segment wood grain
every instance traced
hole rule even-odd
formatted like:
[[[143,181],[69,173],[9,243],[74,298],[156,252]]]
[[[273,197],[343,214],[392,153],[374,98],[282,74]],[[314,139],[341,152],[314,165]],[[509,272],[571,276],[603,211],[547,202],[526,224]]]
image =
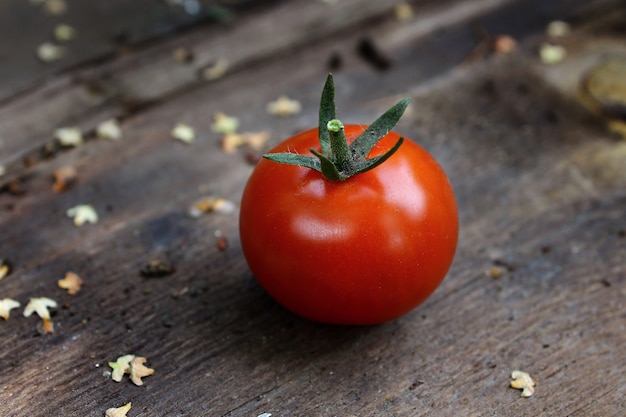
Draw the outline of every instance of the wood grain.
[[[0,281],[0,298],[11,297],[22,303],[0,327],[0,416],[103,415],[105,409],[133,402],[129,416],[363,416],[623,416],[625,412],[626,324],[626,145],[554,80],[569,64],[547,68],[536,58],[546,20],[571,17],[579,46],[569,46],[572,58],[587,45],[623,42],[623,32],[598,33],[588,29],[620,6],[620,2],[576,2],[548,7],[540,1],[493,2],[492,8],[470,9],[462,2],[415,3],[424,14],[412,23],[398,23],[391,12],[394,3],[355,1],[333,4],[295,1],[273,3],[272,8],[248,8],[228,31],[217,31],[212,24],[154,39],[151,44],[123,56],[112,57],[60,70],[58,77],[37,85],[39,75],[25,77],[33,89],[0,103],[1,160],[8,168],[0,198],[0,257],[12,263],[12,273]],[[317,324],[295,317],[272,301],[255,282],[246,265],[239,245],[237,213],[189,216],[189,206],[203,195],[216,195],[237,202],[251,168],[243,149],[231,156],[223,153],[211,128],[213,114],[220,111],[240,117],[241,131],[270,131],[270,145],[316,123],[316,106],[331,55],[342,57],[335,73],[339,117],[367,123],[399,96],[410,95],[414,102],[397,129],[429,150],[447,170],[458,199],[462,227],[457,257],[443,285],[418,309],[398,320],[374,327],[336,327]],[[120,115],[124,138],[114,142],[89,137],[85,144],[24,165],[21,158],[37,154],[59,124],[76,124],[88,131],[105,118]],[[203,61],[219,46],[238,56],[236,70],[209,84],[181,75],[167,58],[176,45],[192,45]],[[108,362],[128,352],[146,357],[156,372],[140,386],[110,380]],[[471,28],[478,24],[491,34],[514,31],[519,48],[511,55],[477,54]],[[54,334],[40,334],[37,317],[21,317],[30,296],[55,298]],[[259,38],[256,50],[245,33],[284,22],[302,5],[303,19],[320,30],[299,31],[298,22],[288,22],[285,39]],[[287,119],[266,114],[265,104],[283,93],[302,102],[303,112]],[[539,382],[534,396],[526,399],[508,386],[511,370],[523,369]],[[101,216],[98,224],[75,227],[65,213],[76,204],[92,204]],[[78,168],[78,184],[61,194],[51,190],[54,169],[70,165]],[[388,71],[377,71],[355,48],[365,38],[391,61]],[[143,277],[139,271],[152,259],[162,259],[175,266],[174,274],[158,278]],[[188,146],[171,138],[169,132],[178,121],[195,127],[198,138]],[[70,296],[56,284],[70,270],[87,282],[78,295]],[[84,86],[93,74],[108,74],[103,95],[92,102]],[[316,25],[330,9],[347,19]],[[216,230],[227,239],[226,250],[219,250]],[[8,185],[18,180],[22,195]]]

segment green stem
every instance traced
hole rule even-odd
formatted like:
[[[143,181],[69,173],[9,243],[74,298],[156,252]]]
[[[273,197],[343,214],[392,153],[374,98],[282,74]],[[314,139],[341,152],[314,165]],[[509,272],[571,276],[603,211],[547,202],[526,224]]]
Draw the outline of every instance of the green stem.
[[[332,119],[327,124],[327,129],[329,133],[331,149],[332,151],[332,158],[339,172],[346,173],[350,168],[352,160],[344,130],[344,125],[337,119]]]
[[[367,157],[372,149],[386,134],[390,132],[404,112],[409,103],[408,99],[402,100],[382,115],[348,146],[343,123],[335,118],[334,86],[332,74],[329,74],[324,87],[320,107],[318,132],[321,148],[321,152],[311,149],[315,157],[301,155],[290,153],[279,153],[263,155],[264,157],[275,162],[302,166],[320,172],[328,179],[332,181],[343,181],[353,176],[370,170],[381,164],[399,149],[403,142],[403,138],[399,139],[394,146],[382,155],[369,159]]]

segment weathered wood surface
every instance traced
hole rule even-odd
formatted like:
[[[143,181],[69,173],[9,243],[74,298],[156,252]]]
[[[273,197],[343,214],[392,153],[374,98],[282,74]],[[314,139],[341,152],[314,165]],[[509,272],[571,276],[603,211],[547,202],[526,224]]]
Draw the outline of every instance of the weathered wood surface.
[[[171,36],[145,29],[137,45],[118,55],[109,43],[90,53],[86,46],[103,33],[99,26],[80,29],[76,55],[51,66],[2,66],[0,118],[0,164],[6,167],[0,199],[0,257],[11,261],[12,273],[0,282],[0,298],[11,297],[23,303],[0,328],[0,416],[103,415],[105,409],[133,401],[129,416],[345,416],[493,416],[623,416],[626,412],[626,214],[626,142],[607,131],[603,120],[583,109],[575,99],[575,86],[584,70],[607,55],[625,56],[623,1],[559,2],[494,0],[415,3],[416,19],[400,24],[391,13],[396,2],[340,1],[335,4],[296,0],[236,12],[229,23],[208,22]],[[414,103],[397,129],[429,149],[446,169],[457,193],[462,225],[458,254],[447,279],[431,298],[410,315],[384,325],[362,328],[329,327],[298,319],[275,304],[254,281],[240,252],[236,213],[189,217],[188,206],[208,193],[237,201],[252,167],[245,160],[245,150],[228,156],[219,149],[219,136],[210,130],[212,114],[220,111],[240,117],[242,131],[270,130],[272,143],[316,123],[316,106],[331,56],[341,56],[335,72],[339,113],[344,120],[367,122],[401,95],[411,95]],[[110,116],[122,117],[123,141],[114,142],[90,138],[83,146],[42,156],[41,151],[58,127],[77,124],[87,131]],[[546,23],[554,19],[571,19],[575,31],[565,40],[569,55],[561,65],[545,66],[536,57]],[[128,352],[146,356],[156,372],[140,387],[110,380],[107,363]],[[58,300],[54,334],[39,334],[36,318],[20,315],[30,297],[46,296]],[[512,55],[498,55],[476,45],[483,33],[515,35],[520,45]],[[303,102],[302,114],[280,119],[266,113],[264,104],[284,93]],[[534,396],[525,400],[508,387],[511,370],[527,370],[539,383]],[[67,164],[78,168],[79,184],[63,193],[51,191],[53,169]],[[91,203],[101,216],[98,224],[76,228],[64,214],[69,207]],[[173,275],[156,279],[143,278],[138,271],[152,258],[168,259],[177,269]],[[4,33],[19,33],[19,21],[6,17],[12,9],[31,20],[35,11],[14,0],[1,7]],[[369,39],[391,65],[382,72],[354,51],[362,39]],[[200,80],[197,72],[220,56],[234,64],[223,78],[209,83]],[[172,140],[168,134],[177,121],[194,125],[199,137],[190,146]],[[56,285],[68,270],[78,273],[87,283],[78,295],[70,296]],[[173,48],[188,47],[196,58],[188,65],[170,59]],[[18,37],[12,47],[34,50],[39,36]],[[217,229],[229,240],[225,252],[217,249]],[[118,2],[107,10],[115,16],[132,2]],[[77,26],[89,15],[85,9],[72,15]],[[149,15],[132,17],[150,28]],[[176,27],[190,22],[165,16]],[[1,52],[13,49],[3,35]]]

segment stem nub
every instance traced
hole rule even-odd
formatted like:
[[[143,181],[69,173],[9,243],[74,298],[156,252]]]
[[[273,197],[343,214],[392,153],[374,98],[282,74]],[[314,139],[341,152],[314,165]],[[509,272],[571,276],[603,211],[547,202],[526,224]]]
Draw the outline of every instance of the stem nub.
[[[305,156],[292,153],[273,153],[264,155],[264,158],[280,163],[297,165],[316,170],[332,181],[343,181],[353,176],[370,170],[381,164],[397,151],[402,144],[404,139],[400,138],[393,147],[384,154],[367,160],[368,155],[373,147],[394,127],[404,112],[410,101],[409,99],[403,99],[387,111],[375,121],[349,145],[345,135],[343,123],[335,118],[334,84],[332,74],[329,74],[325,83],[320,104],[318,136],[320,141],[321,152],[311,149],[315,157]]]

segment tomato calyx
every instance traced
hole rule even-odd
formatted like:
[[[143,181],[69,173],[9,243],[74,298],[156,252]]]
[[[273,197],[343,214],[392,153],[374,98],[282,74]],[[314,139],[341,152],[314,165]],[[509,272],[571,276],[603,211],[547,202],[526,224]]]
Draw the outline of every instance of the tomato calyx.
[[[310,149],[314,157],[291,153],[272,153],[264,155],[265,158],[275,162],[306,167],[321,173],[328,179],[332,181],[343,181],[356,175],[370,170],[383,163],[399,149],[405,139],[400,137],[394,146],[381,155],[371,158],[366,158],[374,146],[386,135],[391,131],[401,117],[409,103],[410,99],[403,99],[393,106],[370,125],[350,144],[348,144],[343,123],[336,118],[336,108],[334,98],[334,84],[332,74],[329,74],[323,89],[320,105],[318,133],[321,151]]]

